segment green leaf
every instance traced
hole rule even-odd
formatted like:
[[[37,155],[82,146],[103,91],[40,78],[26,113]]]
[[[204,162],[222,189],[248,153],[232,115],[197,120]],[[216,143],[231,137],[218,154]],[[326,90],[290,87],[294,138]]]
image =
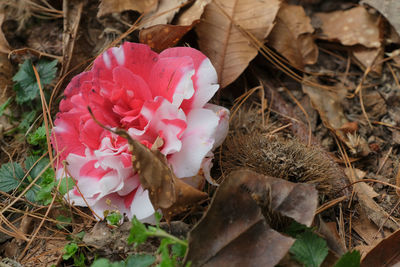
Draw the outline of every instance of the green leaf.
[[[156,211],[154,215],[155,217],[156,222],[156,226],[158,227],[161,219],[162,218],[162,214]]]
[[[355,250],[354,251],[345,253],[336,263],[334,266],[335,267],[358,267],[360,266],[361,256],[359,251]]]
[[[114,226],[118,226],[120,222],[123,217],[119,212],[111,212],[106,218],[109,224]]]
[[[29,129],[35,119],[37,110],[33,110],[33,111],[23,113],[22,116],[23,120],[21,122],[18,127],[20,130],[25,131]]]
[[[138,254],[134,255],[130,255],[126,260],[126,267],[147,267],[151,265],[155,262],[156,258],[152,255],[144,254]]]
[[[40,147],[42,151],[40,152],[47,150],[47,143],[46,130],[44,125],[42,126],[37,128],[36,131],[28,135],[27,140],[29,144]]]
[[[56,225],[58,229],[63,229],[67,226],[72,222],[72,219],[70,217],[62,216],[64,215],[61,215],[57,216],[56,220],[58,221],[57,225]]]
[[[43,173],[42,178],[40,184],[39,183],[40,188],[37,193],[36,196],[36,201],[39,202],[44,203],[42,204],[47,205],[51,203],[53,197],[52,196],[51,192],[55,186],[56,185],[55,176],[53,169],[49,168]]]
[[[160,267],[176,267],[175,260],[170,257],[170,255],[168,245],[172,244],[171,243],[171,240],[167,238],[165,238],[161,240],[161,243],[158,249],[158,252],[161,253],[161,258]]]
[[[134,216],[132,220],[132,227],[131,227],[129,236],[127,240],[129,245],[130,244],[134,243],[137,245],[142,243],[146,241],[148,236],[147,234],[147,230],[144,224],[142,223]]]
[[[36,161],[41,157],[38,156],[30,156],[26,158],[25,162],[25,166],[26,170],[32,169],[29,173],[30,176],[34,179],[38,176],[43,169],[49,164],[49,159],[46,157],[42,158],[36,165],[34,165]],[[39,183],[42,181],[38,181]],[[32,167],[33,165],[33,169]]]
[[[16,92],[16,100],[18,104],[22,104],[29,101],[33,100],[39,96],[39,89],[32,65],[31,60],[26,60],[20,67],[19,71],[15,75],[12,80],[16,83],[14,89]],[[57,63],[57,60],[52,61],[40,60],[35,66],[39,74],[40,80],[42,87],[50,83],[55,77],[57,69],[56,67]]]
[[[14,163],[7,163],[2,165],[0,169],[0,191],[7,192],[9,192],[17,188],[21,181],[21,180],[24,176],[24,172],[21,166],[17,163],[13,162]]]
[[[61,195],[65,195],[69,190],[73,189],[76,184],[73,178],[71,177],[63,177],[61,180],[59,188],[59,192]]]
[[[68,260],[70,258],[75,255],[79,248],[77,244],[72,242],[72,243],[67,244],[64,248],[64,252],[63,256],[62,256],[64,260]]]
[[[181,245],[183,244],[176,243],[172,245],[172,254],[175,256],[183,258],[184,257],[186,252],[187,246]]]
[[[296,238],[297,236],[298,235],[303,233],[307,231],[312,233],[313,229],[308,227],[305,225],[299,223],[295,221],[293,221],[285,231],[285,233],[292,237]]]
[[[326,241],[317,235],[309,231],[307,231],[302,234],[299,234],[296,241],[290,249],[290,251],[294,256],[295,259],[307,267],[317,267],[321,265],[328,253],[328,249],[327,246]]]

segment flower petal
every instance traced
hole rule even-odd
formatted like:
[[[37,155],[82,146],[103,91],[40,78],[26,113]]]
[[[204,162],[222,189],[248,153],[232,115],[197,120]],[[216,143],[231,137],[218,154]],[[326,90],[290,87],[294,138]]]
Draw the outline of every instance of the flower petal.
[[[171,155],[168,161],[172,166],[174,171],[178,178],[193,176],[197,174],[200,168],[202,162],[207,153],[212,149],[214,142],[214,136],[220,118],[212,111],[208,109],[195,109],[190,111],[187,117],[187,127],[182,138],[182,147],[180,151]]]
[[[194,86],[194,96],[190,99],[184,100],[181,106],[183,110],[187,113],[190,109],[201,108],[209,101],[219,88],[218,79],[216,71],[211,62],[206,56],[199,51],[195,49],[187,47],[177,47],[164,50],[159,56],[160,58],[169,57],[181,57],[188,56],[192,58],[194,65],[195,73],[192,78]]]
[[[189,57],[164,57],[159,59],[152,69],[149,81],[149,85],[154,96],[161,96],[177,107],[179,107],[184,99],[189,99],[193,96],[194,92],[192,77],[194,73],[193,60]]]

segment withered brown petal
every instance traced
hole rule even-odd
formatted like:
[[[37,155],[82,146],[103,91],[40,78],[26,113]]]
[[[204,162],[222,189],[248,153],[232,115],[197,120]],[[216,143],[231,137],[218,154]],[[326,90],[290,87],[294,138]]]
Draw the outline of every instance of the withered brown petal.
[[[295,240],[281,234],[269,226],[266,219],[263,215],[267,206],[275,213],[279,213],[306,225],[311,225],[317,205],[317,192],[313,186],[305,184],[296,184],[280,179],[262,175],[249,170],[239,170],[231,173],[223,182],[218,189],[207,212],[189,234],[189,247],[184,262],[191,262],[193,266],[275,266],[289,249]]]

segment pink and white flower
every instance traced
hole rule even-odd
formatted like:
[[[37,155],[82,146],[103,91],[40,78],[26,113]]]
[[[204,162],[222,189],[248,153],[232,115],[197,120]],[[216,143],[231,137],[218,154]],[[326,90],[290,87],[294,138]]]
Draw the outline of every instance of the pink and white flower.
[[[207,103],[219,88],[216,72],[209,59],[197,50],[186,47],[170,48],[157,55],[147,45],[126,42],[122,46],[109,49],[96,59],[92,69],[73,78],[64,93],[65,98],[61,102],[53,130],[52,142],[56,153],[60,153],[60,161],[66,161],[66,170],[76,181],[78,187],[68,192],[67,198],[79,206],[90,206],[101,219],[105,210],[118,210],[131,218],[134,214],[138,219],[145,220],[153,215],[154,211],[146,191],[141,187],[139,177],[132,167],[131,154],[125,139],[101,128],[92,119],[86,107],[90,106],[96,118],[105,125],[114,128],[118,127],[127,130],[131,137],[150,147],[159,136],[165,142],[159,149],[166,157],[173,170],[178,178],[194,176],[202,169],[206,177],[209,177],[213,148],[221,144],[228,131],[228,110],[222,107]],[[57,178],[65,176],[64,166],[60,163],[57,167]]]

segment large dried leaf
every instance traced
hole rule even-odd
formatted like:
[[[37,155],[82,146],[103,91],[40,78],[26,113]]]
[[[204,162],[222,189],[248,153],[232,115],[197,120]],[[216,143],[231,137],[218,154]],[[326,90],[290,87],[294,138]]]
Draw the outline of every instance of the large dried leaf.
[[[140,25],[140,28],[148,28],[148,27],[160,24],[167,24],[171,22],[175,15],[180,9],[181,5],[182,5],[188,1],[189,0],[159,0],[159,3],[157,9],[156,9],[152,12],[144,16],[142,20],[143,22],[144,23]]]
[[[371,73],[377,75],[375,76],[380,76],[382,69],[383,51],[384,53],[383,49],[379,48],[368,48],[361,46],[357,46],[352,49],[352,54],[354,58],[356,63],[364,70],[370,67],[372,72]]]
[[[312,34],[315,30],[311,25],[311,20],[305,13],[302,6],[283,4],[277,15],[276,24],[268,37],[268,44],[274,48],[287,59],[290,63],[299,68],[303,68],[307,64],[312,64],[316,63],[318,56],[318,48],[315,43]]]
[[[314,16],[321,21],[322,25],[321,27],[322,33],[318,38],[334,41],[338,41],[344,45],[350,46],[359,44],[369,48],[378,48],[381,46],[379,22],[380,22],[378,17],[370,14],[364,7],[360,6],[344,11],[338,11],[327,13],[318,13]]]
[[[218,76],[220,80],[221,87],[225,87],[231,83],[243,72],[250,62],[257,54],[257,48],[252,45],[250,40],[239,30],[238,25],[243,29],[249,32],[261,41],[265,39],[272,30],[273,23],[280,6],[280,0],[261,1],[255,0],[232,0],[218,1],[216,0],[208,4],[204,12],[201,23],[197,25],[196,30],[198,35],[200,48],[210,59],[217,71]]]
[[[382,241],[373,248],[365,257],[362,261],[360,267],[378,266],[397,266],[400,261],[400,230],[398,230]]]
[[[390,23],[394,28],[399,36],[400,34],[400,21],[399,17],[400,5],[400,1],[396,0],[364,0],[360,3],[365,3],[371,6],[380,12]]]
[[[140,12],[140,13],[153,11],[153,10],[157,8],[157,6],[158,0],[106,0],[102,0],[99,6],[99,10],[96,17],[100,17],[106,14],[113,13],[118,13],[129,10],[134,10]]]
[[[205,8],[211,1],[212,0],[196,0],[191,6],[180,14],[177,21],[177,25],[182,25],[182,26],[186,25],[190,25],[195,21],[199,19],[203,13]]]
[[[167,48],[172,47],[178,43],[180,39],[198,23],[198,20],[193,22],[193,24],[185,26],[173,25],[165,24],[159,25],[155,25],[145,29],[141,30],[139,36],[140,42],[148,45],[155,51],[159,53],[160,52]]]
[[[240,170],[231,173],[223,182],[218,189],[207,212],[200,221],[189,234],[189,246],[185,262],[191,261],[193,267],[200,266],[275,266],[287,252],[293,243],[293,239],[274,230],[268,223],[277,224],[277,218],[290,218],[309,226],[312,222],[317,205],[317,192],[313,186],[305,184],[296,184],[280,179],[262,175],[249,170]]]

